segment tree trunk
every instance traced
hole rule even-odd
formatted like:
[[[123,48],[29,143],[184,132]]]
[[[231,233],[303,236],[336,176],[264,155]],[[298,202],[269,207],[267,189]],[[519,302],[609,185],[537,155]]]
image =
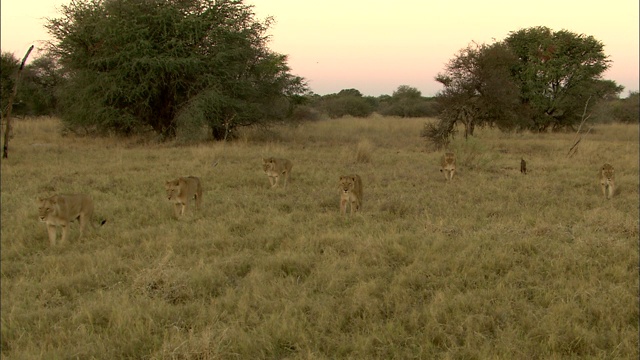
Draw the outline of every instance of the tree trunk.
[[[27,59],[34,47],[34,45],[31,45],[23,58],[17,73],[12,92],[9,98],[7,112],[4,116],[6,119],[6,125],[4,137],[3,150],[3,158],[8,158],[8,143],[10,136],[11,128],[11,114],[12,110],[13,102],[17,93],[17,88],[21,73],[24,67],[25,63]]]

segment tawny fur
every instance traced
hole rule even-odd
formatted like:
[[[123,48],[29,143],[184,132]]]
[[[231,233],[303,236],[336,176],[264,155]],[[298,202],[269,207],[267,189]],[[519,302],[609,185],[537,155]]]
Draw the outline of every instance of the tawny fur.
[[[361,179],[358,174],[340,176],[339,180],[340,196],[340,210],[342,214],[346,214],[347,205],[350,205],[350,213],[353,214],[356,212],[361,210],[363,195],[363,188]]]
[[[600,183],[603,194],[606,199],[610,199],[614,195],[615,189],[615,171],[613,166],[607,163],[605,163],[602,167],[600,171]]]
[[[286,188],[292,168],[292,164],[290,160],[286,159],[281,159],[271,157],[267,158],[263,158],[263,171],[268,177],[272,189],[278,186],[280,177],[284,177],[284,187]]]
[[[440,170],[444,175],[446,180],[448,181],[452,180],[455,174],[456,170],[456,161],[455,154],[450,152],[446,152],[443,156],[441,160],[441,166]]]
[[[94,208],[93,201],[89,195],[83,194],[61,194],[39,199],[39,219],[47,224],[48,235],[51,246],[56,245],[57,230],[57,226],[62,227],[62,232],[61,243],[65,243],[68,238],[68,234],[70,223],[77,219],[80,224],[80,232],[78,240],[82,238],[86,224],[88,223],[95,229],[95,225],[92,220]]]
[[[189,176],[187,177],[180,177],[165,183],[165,188],[168,200],[174,204],[174,213],[176,217],[180,216],[185,214],[189,200],[195,198],[196,211],[199,209],[202,201],[202,191],[201,182],[199,177]]]

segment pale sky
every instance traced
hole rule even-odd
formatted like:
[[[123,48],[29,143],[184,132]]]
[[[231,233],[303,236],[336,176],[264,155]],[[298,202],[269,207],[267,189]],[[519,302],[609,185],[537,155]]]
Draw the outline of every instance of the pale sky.
[[[472,42],[487,43],[506,38],[509,32],[536,26],[545,26],[556,32],[563,29],[579,34],[591,35],[603,43],[612,65],[603,77],[626,87],[622,96],[639,89],[639,0],[611,0],[606,2],[589,0],[541,0],[527,3],[511,0],[464,0],[436,1],[414,0],[327,0],[321,1],[299,0],[245,0],[245,4],[252,4],[258,20],[271,16],[276,20],[269,32],[271,39],[269,46],[273,51],[287,55],[292,73],[306,78],[312,91],[321,95],[338,92],[343,89],[355,88],[365,95],[391,94],[401,85],[409,85],[421,91],[423,96],[434,96],[442,87],[433,79],[457,53]],[[37,47],[30,58],[37,56],[41,41],[50,39],[44,26],[45,18],[60,16],[56,9],[62,4],[68,4],[69,0],[1,0],[1,50],[12,52],[20,59],[32,43]]]

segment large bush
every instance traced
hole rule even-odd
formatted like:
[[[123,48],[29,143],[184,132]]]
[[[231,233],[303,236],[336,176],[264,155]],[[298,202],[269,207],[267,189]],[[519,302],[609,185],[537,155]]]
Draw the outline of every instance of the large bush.
[[[401,85],[390,97],[386,97],[380,102],[380,106],[378,112],[383,115],[405,117],[433,117],[438,115],[438,104],[432,99],[422,97],[421,92],[416,88],[405,85]]]
[[[62,6],[62,16],[49,20],[47,27],[54,39],[50,52],[58,57],[68,79],[60,91],[61,117],[68,126],[102,128],[127,133],[148,127],[165,137],[174,137],[180,124],[193,128],[207,125],[215,139],[225,138],[234,128],[284,118],[291,113],[291,97],[307,90],[303,79],[290,74],[286,56],[272,52],[267,47],[267,32],[272,20],[257,21],[251,7],[238,0],[185,0],[177,1],[155,0],[77,0]]]

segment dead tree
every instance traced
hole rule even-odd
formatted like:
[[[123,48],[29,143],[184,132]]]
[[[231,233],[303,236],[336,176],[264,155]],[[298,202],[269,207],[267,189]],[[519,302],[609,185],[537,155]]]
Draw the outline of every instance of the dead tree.
[[[27,59],[34,47],[35,46],[31,45],[22,60],[19,68],[17,72],[13,88],[9,98],[7,110],[3,116],[6,120],[6,124],[5,128],[3,148],[3,158],[8,158],[8,142],[10,137],[11,125],[11,114],[12,110],[13,102],[17,93],[17,89],[20,76],[25,64]]]
[[[581,142],[582,138],[582,134],[580,134],[581,129],[582,127],[590,116],[586,114],[589,101],[591,97],[589,97],[586,102],[582,116],[582,120],[580,124],[576,133],[576,138],[575,136],[573,144],[570,148],[567,154],[567,157],[571,157],[577,153],[579,143]],[[587,134],[591,131],[591,127],[587,132]]]

